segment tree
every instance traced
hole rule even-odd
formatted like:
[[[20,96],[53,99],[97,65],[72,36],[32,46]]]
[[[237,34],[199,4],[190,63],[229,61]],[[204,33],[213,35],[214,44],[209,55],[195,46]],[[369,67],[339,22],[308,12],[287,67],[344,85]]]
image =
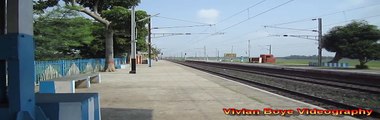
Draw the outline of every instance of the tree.
[[[356,59],[360,60],[359,61],[359,65],[356,66],[356,68],[368,68],[368,67],[364,65],[371,60],[376,60],[380,58],[380,44],[377,43],[369,40],[363,40],[352,44],[351,43],[348,47],[352,50],[347,51],[347,58]]]
[[[35,50],[37,60],[44,60],[67,59],[80,58],[79,53],[79,48],[82,47],[87,46],[91,43],[94,38],[91,34],[92,23],[91,20],[79,16],[79,14],[75,11],[65,9],[58,7],[49,12],[45,14],[41,14],[40,16],[35,18],[34,23],[34,37],[36,41],[36,52]]]
[[[93,22],[92,31],[92,36],[94,36],[94,40],[87,46],[83,46],[78,49],[82,52],[80,52],[80,56],[81,56],[84,58],[104,58],[105,54],[105,37],[103,33],[104,33],[105,29],[101,23],[97,22]]]
[[[161,53],[161,49],[153,47],[152,50],[153,57],[158,57]]]
[[[104,17],[108,19],[112,19],[115,24],[111,24],[114,30],[114,53],[115,57],[125,57],[126,53],[130,53],[131,48],[130,47],[130,28],[131,30],[130,22],[131,24],[130,17],[130,11],[126,10],[122,8],[119,8],[119,11],[113,10],[115,11],[108,11],[104,13]],[[95,22],[93,28],[93,36],[95,36],[95,40],[88,47],[84,47],[80,50],[86,52],[81,52],[81,56],[87,57],[90,58],[97,58],[104,57],[104,50],[105,52],[104,43],[104,38],[105,38],[104,34],[100,34],[105,30],[101,23],[97,22]],[[147,47],[145,38],[148,34],[148,31],[145,25],[148,21],[141,21],[143,22],[138,22],[136,27],[138,32],[137,39],[137,50],[140,51],[146,51]],[[142,19],[148,16],[146,12],[144,11],[140,10],[136,11],[136,18],[137,20]]]
[[[119,55],[123,54],[127,51],[130,51],[131,23],[131,11],[125,8],[121,7],[115,6],[112,11],[104,11],[103,14],[104,18],[109,19],[113,21],[113,23],[111,27],[114,29],[115,35],[115,55]],[[137,34],[137,51],[146,51],[146,41],[145,39],[148,34],[148,29],[144,26],[148,23],[148,19],[144,21],[136,22]],[[137,11],[136,12],[136,20],[140,20],[146,17],[148,17],[148,15],[145,11],[139,10]]]
[[[116,29],[112,28],[116,26],[112,24],[120,24],[109,18],[115,17],[113,18],[122,17],[122,15],[124,15],[125,11],[126,11],[133,6],[136,6],[139,2],[140,4],[140,0],[63,0],[69,8],[77,11],[82,12],[93,18],[95,20],[104,25],[105,31],[104,30],[105,42],[106,45],[105,50],[106,64],[105,71],[110,72],[116,71],[115,70],[114,60],[113,39],[115,30]],[[38,7],[34,8],[44,9],[51,6],[55,2],[50,2],[53,1],[58,1],[56,0],[40,0],[36,3],[35,7],[36,5],[43,4]],[[45,3],[48,2],[49,4]]]
[[[367,62],[371,60],[378,59],[379,49],[380,31],[375,25],[370,25],[365,21],[354,21],[344,26],[338,26],[331,29],[327,34],[323,36],[322,45],[326,50],[331,52],[335,52],[335,56],[331,62],[337,62],[341,59],[344,58],[359,59],[360,63],[359,67],[363,67]]]

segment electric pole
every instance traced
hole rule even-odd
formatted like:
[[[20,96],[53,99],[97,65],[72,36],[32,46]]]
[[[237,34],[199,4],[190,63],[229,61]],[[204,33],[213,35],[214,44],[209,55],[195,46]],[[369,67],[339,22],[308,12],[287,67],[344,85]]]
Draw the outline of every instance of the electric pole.
[[[248,58],[250,58],[250,51],[251,49],[250,40],[248,40]]]
[[[317,36],[305,35],[271,35],[273,36],[282,37],[280,36],[285,37],[296,37],[305,39],[314,40],[318,41],[318,66],[322,66],[322,41],[323,43],[322,38],[322,18],[318,18],[316,19],[312,19],[313,21],[318,20],[318,30],[312,30],[300,29],[288,28],[276,27],[270,26],[266,26],[264,27],[269,27],[283,29],[290,29],[294,30],[307,31],[318,32],[318,35]]]
[[[136,74],[136,42],[135,38],[136,39],[135,35],[136,35],[135,26],[136,22],[135,21],[135,6],[132,6],[131,15],[131,62],[130,60],[131,67],[131,71],[128,73],[132,74]]]
[[[204,60],[207,61],[206,50],[206,46],[204,46]]]
[[[219,51],[216,47],[216,53],[217,61],[219,61]]]
[[[320,18],[318,18],[318,66],[322,66],[322,19]]]
[[[148,21],[148,61],[149,59],[148,63],[149,61],[149,67],[151,67],[151,18],[149,18]]]
[[[273,54],[272,53],[272,49],[271,45],[266,45],[269,46],[269,50],[268,48],[269,52],[269,55]]]
[[[187,57],[187,55],[186,57],[187,53],[185,51],[184,58],[185,62]]]

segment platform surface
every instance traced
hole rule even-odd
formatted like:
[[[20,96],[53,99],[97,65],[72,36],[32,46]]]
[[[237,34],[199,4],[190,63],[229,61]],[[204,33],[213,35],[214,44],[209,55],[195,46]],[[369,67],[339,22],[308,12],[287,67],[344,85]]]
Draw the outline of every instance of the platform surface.
[[[286,117],[280,116],[260,116],[256,115],[236,116],[225,115],[222,108],[251,109],[257,109],[262,110],[263,108],[282,109],[313,108],[318,108],[318,107],[270,93],[222,78],[187,67],[166,61],[153,62],[151,69],[146,65],[137,65],[137,74],[129,74],[129,69],[120,70],[112,73],[101,73],[102,77],[102,84],[93,84],[91,88],[83,89],[77,89],[77,92],[99,92],[101,100],[100,101],[102,113],[101,115],[103,120],[226,120],[268,120],[272,119],[283,120],[336,120],[355,119],[351,117],[338,117],[329,115],[325,116],[314,116],[294,115]]]

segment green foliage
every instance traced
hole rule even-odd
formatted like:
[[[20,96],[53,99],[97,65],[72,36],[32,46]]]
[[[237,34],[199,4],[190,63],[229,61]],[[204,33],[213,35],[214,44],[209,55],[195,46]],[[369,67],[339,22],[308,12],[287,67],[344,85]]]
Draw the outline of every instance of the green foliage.
[[[76,6],[66,5],[65,7],[66,9],[75,10],[77,11],[83,8],[82,6]]]
[[[345,26],[338,26],[331,29],[327,34],[323,36],[323,47],[327,50],[331,52],[337,52],[344,51],[347,45],[363,40],[367,40],[375,42],[379,40],[380,36],[380,30],[376,28],[378,27],[373,25],[369,25],[366,21],[355,21]]]
[[[152,48],[152,53],[154,57],[158,57],[161,53],[161,50],[157,48],[153,47]]]
[[[146,39],[146,38],[148,35],[148,30],[146,26],[149,22],[149,21],[147,18],[146,20],[140,21],[136,23],[137,30],[138,32],[137,41],[136,45],[137,43],[137,50],[140,51],[147,51],[148,42],[147,44]],[[136,12],[136,20],[140,20],[145,18],[148,17],[148,13],[147,15],[146,11],[139,10],[137,11]]]
[[[65,8],[73,10],[80,11],[84,8],[91,10],[93,14],[89,16],[99,21],[92,24],[90,28],[91,30],[90,35],[93,39],[85,44],[78,46],[70,46],[81,51],[80,53],[80,57],[93,58],[105,57],[105,33],[106,29],[113,31],[114,35],[113,34],[114,47],[113,51],[109,53],[114,53],[116,57],[121,56],[125,54],[130,52],[130,39],[131,25],[130,27],[131,20],[130,16],[131,16],[130,8],[137,5],[141,0],[76,0],[74,5],[71,0],[63,0],[66,4]],[[137,22],[137,29],[138,33],[137,40],[137,50],[146,51],[147,47],[145,40],[145,38],[148,34],[147,28],[145,26],[148,22],[148,20],[144,20],[146,21]],[[40,0],[34,4],[35,10],[43,10],[49,7],[60,6],[54,1],[58,0]],[[148,16],[145,11],[136,11],[136,20],[142,19]],[[68,13],[64,13],[67,15],[63,18],[69,18],[75,16]],[[109,25],[105,22],[94,18],[100,18],[109,21]],[[58,17],[61,13],[57,13]],[[56,25],[52,25],[54,29]],[[51,14],[57,14],[55,13],[48,13]],[[74,27],[69,29],[75,29]],[[51,17],[52,15],[48,15]]]
[[[104,58],[105,52],[105,45],[104,38],[105,40],[104,33],[105,29],[101,23],[94,23],[92,30],[93,30],[92,34],[95,38],[91,43],[90,45],[80,48],[81,53],[79,54],[83,57],[88,58]],[[114,36],[114,53],[115,57],[120,57],[125,56],[125,53],[130,53],[130,38],[129,34],[130,32],[127,33],[114,30],[116,34]],[[147,32],[139,31],[138,32],[138,38],[137,42],[138,50],[145,51],[146,51],[147,47],[145,40],[145,37]]]
[[[347,46],[352,50],[346,52],[347,56],[347,58],[356,59],[368,59],[372,60],[379,59],[378,53],[379,55],[379,50],[380,44],[375,43],[371,41],[365,40],[361,40],[363,41],[360,41],[353,43]]]
[[[109,10],[106,10],[102,12],[102,17],[110,21],[112,21],[111,25],[110,25],[113,30],[116,30],[116,32],[121,33],[121,32],[130,34],[131,30],[131,11],[123,7],[115,6],[115,7]],[[145,36],[147,35],[147,30],[145,27],[146,24],[148,24],[148,20],[146,20],[142,21],[136,22],[136,26],[138,30],[138,32],[142,32],[145,33],[141,35]],[[135,12],[136,17],[136,21],[146,18],[149,15],[144,11],[139,10]]]
[[[93,12],[96,7],[97,7],[99,13],[100,13],[104,10],[108,10],[114,8],[112,7],[118,6],[123,7],[128,9],[132,7],[130,6],[136,6],[139,2],[140,4],[140,0],[76,0],[77,3],[81,6],[90,8]],[[62,0],[67,3],[71,2],[71,0]]]
[[[89,45],[85,46],[79,47],[80,52],[80,56],[84,58],[104,58],[105,54],[105,40],[104,33],[105,29],[103,24],[96,22],[94,22],[91,28],[92,29],[92,33],[91,33],[94,38]]]
[[[376,27],[378,26],[370,25],[365,21],[355,21],[345,26],[341,26],[335,27],[326,34],[323,38],[323,46],[327,51],[334,52],[341,57],[349,58],[354,59],[359,59],[360,65],[364,66],[363,65],[369,61],[379,59],[380,49],[378,41],[380,40],[380,30]]]
[[[70,16],[76,14],[75,11],[67,10],[68,9],[57,8],[52,11],[45,14],[35,19],[34,24],[34,35],[36,43],[36,59],[39,60],[64,59],[68,59],[79,58],[79,48],[81,47],[90,45],[90,44],[94,38],[91,34],[92,32],[92,22],[89,20],[82,17],[76,16]]]
[[[368,69],[370,68],[366,65],[355,65],[355,68],[358,69]]]
[[[127,9],[123,7],[119,7],[117,6],[113,8],[112,9],[103,11],[102,13],[102,17],[110,21],[112,21],[111,25],[110,25],[112,29],[121,31],[126,32],[130,32],[131,21],[130,15],[131,17],[131,12]]]
[[[105,7],[120,6],[121,6],[125,8],[131,8],[131,6],[135,6],[142,1],[139,0],[104,0],[108,2],[108,6]]]
[[[317,60],[318,58],[318,56],[316,55],[309,56],[301,55],[289,55],[291,56],[282,57],[280,58],[287,59],[313,59]],[[333,57],[323,56],[322,59],[330,59]],[[277,58],[279,58],[278,56]]]
[[[33,0],[33,7],[34,13],[38,13],[40,14],[44,13],[44,9],[49,8],[47,7],[52,7],[58,4],[58,0]]]
[[[130,45],[131,23],[131,11],[123,7],[116,6],[112,8],[113,9],[103,11],[102,13],[102,17],[106,18],[108,20],[112,21],[111,26],[115,33],[114,39],[115,43],[115,56],[120,56],[124,53],[129,53],[130,49]],[[146,37],[148,35],[148,31],[146,27],[145,26],[148,22],[148,20],[143,20],[145,21],[136,22],[137,32],[137,50],[140,51],[145,51],[147,50]],[[145,11],[138,10],[140,11],[136,11],[136,21],[143,19],[149,16],[148,15]]]

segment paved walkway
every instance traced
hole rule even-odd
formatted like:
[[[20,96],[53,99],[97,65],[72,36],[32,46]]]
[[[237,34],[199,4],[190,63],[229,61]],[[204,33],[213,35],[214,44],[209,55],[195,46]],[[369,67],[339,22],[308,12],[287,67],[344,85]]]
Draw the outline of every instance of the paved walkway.
[[[151,68],[146,65],[137,65],[137,74],[128,74],[129,69],[121,70],[111,73],[102,73],[102,83],[98,84],[93,84],[89,89],[78,89],[77,92],[99,92],[101,97],[102,119],[105,120],[222,120],[226,119],[235,120],[241,120],[264,119],[262,120],[275,119],[318,120],[335,119],[333,120],[353,119],[349,117],[317,116],[311,116],[295,115],[286,117],[278,116],[260,116],[256,115],[236,116],[225,115],[222,108],[251,109],[257,109],[262,110],[263,108],[284,109],[311,108],[315,108],[315,106],[303,103],[266,92],[218,77],[196,70],[165,61],[154,62]]]

